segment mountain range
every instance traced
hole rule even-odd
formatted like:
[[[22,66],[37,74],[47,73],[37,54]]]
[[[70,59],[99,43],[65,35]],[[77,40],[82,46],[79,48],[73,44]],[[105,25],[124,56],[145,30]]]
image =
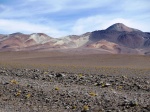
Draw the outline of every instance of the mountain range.
[[[91,32],[88,32],[84,34],[80,35],[71,35],[60,38],[54,38],[47,35],[43,33],[36,33],[30,34],[16,33],[4,35],[5,34],[0,34],[0,51],[48,51],[57,50],[67,52],[89,53],[116,54],[140,54],[149,55],[150,53],[150,33],[148,32],[143,32],[137,29],[131,28],[121,23],[116,23],[104,30],[99,30]]]

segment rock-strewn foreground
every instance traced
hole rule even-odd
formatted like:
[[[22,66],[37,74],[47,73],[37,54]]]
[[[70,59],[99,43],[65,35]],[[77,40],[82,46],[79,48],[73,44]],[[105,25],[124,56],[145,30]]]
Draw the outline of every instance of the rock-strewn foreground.
[[[108,76],[101,74],[98,75],[94,74],[86,74],[64,73],[57,73],[53,71],[49,70],[29,69],[10,69],[0,68],[0,112],[59,112],[150,112],[150,75],[146,76],[138,76],[132,75],[128,76],[120,75],[115,75]]]

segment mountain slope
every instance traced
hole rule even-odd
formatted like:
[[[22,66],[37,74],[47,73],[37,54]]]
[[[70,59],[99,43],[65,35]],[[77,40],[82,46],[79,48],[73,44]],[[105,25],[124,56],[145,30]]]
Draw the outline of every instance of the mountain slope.
[[[108,31],[121,31],[122,32],[123,31],[128,32],[139,31],[141,31],[133,28],[131,28],[121,23],[117,23],[115,24],[114,24],[106,29]]]
[[[101,30],[92,32],[90,36],[90,40],[94,42],[97,41],[104,39],[108,41],[113,42],[126,47],[135,49],[136,48],[141,48],[150,47],[149,43],[150,35],[149,33],[142,32],[142,31],[131,28],[128,27],[122,24],[118,23],[116,24],[115,24],[109,27],[105,30]]]
[[[83,52],[93,52],[101,52],[101,50],[104,54],[105,52],[110,53],[117,54],[119,53],[124,54],[149,54],[150,52],[150,33],[146,32],[143,32],[137,29],[131,28],[121,23],[116,23],[104,30],[100,30],[86,33],[81,35],[71,35],[61,38],[53,38],[43,33],[24,34],[20,33],[15,33],[7,35],[0,34],[0,51],[46,51],[53,50],[78,51],[82,53]],[[67,50],[64,49],[69,49]]]

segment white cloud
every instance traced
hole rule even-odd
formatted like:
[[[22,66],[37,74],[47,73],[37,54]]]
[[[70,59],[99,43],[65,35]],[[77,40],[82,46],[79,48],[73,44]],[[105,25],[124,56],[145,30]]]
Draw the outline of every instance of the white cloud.
[[[49,13],[49,14],[61,11],[63,12],[67,11],[68,12],[79,10],[85,9],[96,8],[111,4],[111,3],[116,0],[103,0],[105,1],[97,0],[92,1],[82,0],[15,0],[18,1],[22,1],[14,5],[10,5],[9,8],[11,9],[6,11],[8,12],[1,13],[0,16],[3,17],[23,17],[32,16],[40,14],[45,14]]]
[[[82,18],[76,21],[75,25],[73,26],[72,31],[74,33],[80,34],[84,33],[88,31],[100,30],[105,29],[111,25],[115,23],[124,23],[126,25],[131,26],[131,21],[126,19],[121,18],[117,18],[113,19],[112,18],[111,16],[106,16],[108,17],[104,16],[106,17],[99,15],[95,16],[93,16],[85,18]]]
[[[6,6],[4,5],[0,5],[0,9],[2,8],[5,10],[2,10],[1,14],[0,12],[0,17],[7,18],[7,17],[10,18],[10,17],[13,18],[18,17],[16,18],[21,17],[32,17],[36,16],[40,14],[45,14],[49,13],[49,14],[60,11],[60,9],[61,11],[63,6],[64,6],[62,1],[66,1],[65,0],[61,0],[61,3],[59,0],[56,4],[56,1],[40,0],[21,0],[23,1],[19,0],[22,2],[17,3],[15,4],[15,1],[14,2],[15,5],[12,5],[14,4]]]
[[[90,16],[92,17],[82,18],[81,18],[77,20],[72,28],[72,32],[75,34],[80,34],[84,33],[88,31],[93,31],[101,28],[102,21],[103,23],[104,21],[102,17],[103,16]]]
[[[8,20],[0,19],[0,31],[10,33],[18,32],[27,33],[38,33],[40,32],[48,34],[51,36],[55,37],[59,37],[63,35],[66,35],[66,32],[60,31],[56,29],[53,27],[51,27],[43,25],[36,24],[24,22],[22,21]]]
[[[99,30],[104,29],[115,23],[121,22],[130,27],[136,28],[145,31],[150,31],[150,27],[149,29],[150,23],[149,17],[150,13],[149,14],[147,10],[149,9],[150,0],[120,0],[122,1],[114,0],[14,0],[16,1],[12,1],[8,4],[0,4],[0,11],[1,9],[0,18],[0,33],[3,32],[9,33],[20,32],[26,33],[41,32],[48,34],[51,36],[55,37],[59,37],[64,36],[70,34],[81,34],[90,31]],[[62,16],[62,21],[61,19]]]
[[[52,26],[30,23],[25,21],[21,21],[5,19],[0,19],[0,31],[2,32],[6,32],[7,34],[16,32],[29,33],[38,33],[40,32],[45,33],[53,37],[62,37],[67,35],[76,34],[82,34],[87,32],[91,32],[92,31],[105,29],[111,25],[115,23],[122,23],[130,27],[140,29],[138,30],[146,31],[150,31],[150,28],[147,26],[150,26],[150,23],[148,23],[145,21],[140,21],[132,19],[120,18],[115,18],[108,16],[106,17],[99,15],[95,16],[91,16],[86,18],[81,18],[77,20],[73,26],[68,28],[64,31],[65,30],[60,30],[57,28],[61,26],[59,26],[54,24]]]
[[[72,33],[75,34],[82,34],[86,32],[105,29],[112,25],[113,24],[118,23],[122,23],[129,27],[135,28],[143,31],[148,31],[146,32],[150,31],[150,28],[147,26],[150,26],[150,23],[144,22],[146,21],[141,21],[137,19],[137,21],[134,17],[134,19],[120,18],[116,18],[110,15],[111,16],[104,16],[98,15],[96,16],[92,16],[85,18],[81,18],[77,20],[72,28]]]
[[[105,27],[105,28],[115,23],[122,23],[129,27],[138,29],[145,32],[150,32],[150,27],[149,29],[150,24],[147,20],[146,22],[146,18],[144,22],[143,19],[134,18],[130,19],[122,18],[116,18],[114,19],[113,19],[109,21],[104,25]]]

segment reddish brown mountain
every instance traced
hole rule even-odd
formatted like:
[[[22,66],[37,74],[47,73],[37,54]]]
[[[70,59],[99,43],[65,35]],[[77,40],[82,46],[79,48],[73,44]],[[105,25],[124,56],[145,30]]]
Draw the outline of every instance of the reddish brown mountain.
[[[42,51],[57,50],[73,52],[73,51],[82,53],[87,51],[89,53],[111,53],[118,54],[116,53],[129,54],[150,54],[150,33],[140,31],[140,30],[128,27],[121,23],[117,23],[104,30],[100,30],[86,33],[82,35],[71,35],[61,38],[53,38],[43,33],[39,33],[27,34],[17,33],[6,35],[0,35],[0,51],[31,51],[29,50],[38,51]]]

